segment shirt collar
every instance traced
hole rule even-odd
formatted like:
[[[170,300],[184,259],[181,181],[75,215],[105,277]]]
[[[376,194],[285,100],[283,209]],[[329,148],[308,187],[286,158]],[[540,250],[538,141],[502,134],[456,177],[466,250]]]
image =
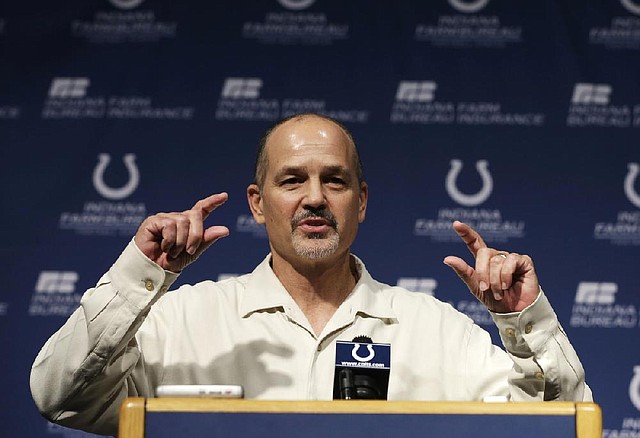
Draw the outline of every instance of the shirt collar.
[[[255,312],[266,310],[277,309],[281,310],[295,302],[275,275],[270,265],[271,254],[268,254],[265,258],[253,271],[249,277],[246,287],[245,293],[240,304],[240,316],[246,317]]]
[[[297,307],[295,302],[275,275],[270,265],[271,253],[254,269],[248,280],[245,293],[240,306],[240,313],[242,317],[247,317],[254,312],[274,310],[283,310],[288,307]],[[359,275],[359,279],[353,291],[348,296],[341,307],[348,306],[353,317],[359,313],[371,317],[382,319],[397,319],[387,298],[382,292],[382,284],[373,279],[366,269],[364,263],[356,256],[352,255],[356,262],[356,268]]]

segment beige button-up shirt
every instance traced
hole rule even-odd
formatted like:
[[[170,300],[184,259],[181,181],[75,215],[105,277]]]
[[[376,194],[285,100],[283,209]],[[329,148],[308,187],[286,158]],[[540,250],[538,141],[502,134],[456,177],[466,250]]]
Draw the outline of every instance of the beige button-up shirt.
[[[449,305],[434,298],[377,282],[370,276],[362,262],[357,260],[360,278],[353,291],[341,305],[319,336],[315,336],[307,319],[271,270],[268,257],[250,274],[218,282],[206,281],[165,293],[178,275],[165,271],[143,255],[132,241],[109,271],[82,298],[81,305],[60,330],[49,339],[34,362],[31,377],[32,395],[42,413],[54,422],[99,433],[116,434],[119,406],[126,396],[153,396],[159,384],[242,384],[247,398],[281,400],[323,400],[332,399],[336,340],[350,341],[357,335],[369,336],[374,342],[391,344],[391,367],[388,392],[389,400],[480,400],[488,396],[506,396],[513,401],[558,400],[591,400],[591,393],[584,381],[584,371],[543,292],[530,307],[519,313],[493,315],[508,353],[492,344],[489,334]]]

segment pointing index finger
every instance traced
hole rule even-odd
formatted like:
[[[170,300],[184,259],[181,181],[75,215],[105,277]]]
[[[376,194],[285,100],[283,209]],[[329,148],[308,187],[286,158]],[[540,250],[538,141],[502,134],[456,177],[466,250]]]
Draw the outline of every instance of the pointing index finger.
[[[458,221],[454,221],[452,225],[454,230],[463,241],[466,245],[468,249],[472,254],[475,258],[479,250],[483,248],[487,248],[486,244],[480,235],[472,228],[468,225],[462,222]]]
[[[202,216],[203,221],[219,206],[228,200],[228,195],[225,191],[221,193],[214,194],[206,198],[200,200],[193,206],[192,210],[198,210]]]

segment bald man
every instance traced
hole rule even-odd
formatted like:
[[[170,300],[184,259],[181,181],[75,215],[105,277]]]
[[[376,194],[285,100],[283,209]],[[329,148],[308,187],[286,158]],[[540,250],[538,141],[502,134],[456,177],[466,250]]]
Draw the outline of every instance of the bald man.
[[[227,193],[212,194],[184,212],[157,214],[146,219],[115,264],[83,297],[81,305],[61,329],[48,340],[33,364],[31,379],[32,395],[42,413],[53,422],[98,433],[116,434],[120,403],[128,396],[152,397],[160,384],[242,384],[247,399],[332,400],[337,341],[349,341],[363,333],[378,342],[392,345],[387,400],[480,400],[493,395],[516,401],[566,400],[591,401],[591,391],[585,383],[583,368],[539,285],[531,258],[488,247],[477,232],[459,221],[451,225],[475,258],[474,267],[454,255],[443,259],[491,313],[500,331],[505,350],[493,345],[488,334],[460,312],[434,298],[377,282],[350,249],[361,223],[365,220],[369,193],[355,143],[349,131],[337,121],[318,114],[298,114],[276,123],[262,138],[256,161],[255,181],[247,187],[247,200],[256,223],[265,225],[271,251],[252,273],[219,282],[206,281],[165,294],[178,275],[229,230],[223,226],[204,226],[205,219],[227,200]]]

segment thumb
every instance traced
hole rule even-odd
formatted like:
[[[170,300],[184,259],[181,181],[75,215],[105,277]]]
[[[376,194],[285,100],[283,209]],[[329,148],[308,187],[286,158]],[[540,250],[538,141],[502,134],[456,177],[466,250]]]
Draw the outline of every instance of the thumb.
[[[228,236],[230,232],[228,228],[224,226],[211,226],[204,231],[203,238],[202,242],[198,248],[195,255],[198,256],[208,249],[209,247],[219,239]]]
[[[450,267],[467,286],[471,291],[476,291],[476,285],[473,276],[475,270],[470,266],[462,259],[458,257],[454,256],[447,256],[443,261],[444,264]]]

